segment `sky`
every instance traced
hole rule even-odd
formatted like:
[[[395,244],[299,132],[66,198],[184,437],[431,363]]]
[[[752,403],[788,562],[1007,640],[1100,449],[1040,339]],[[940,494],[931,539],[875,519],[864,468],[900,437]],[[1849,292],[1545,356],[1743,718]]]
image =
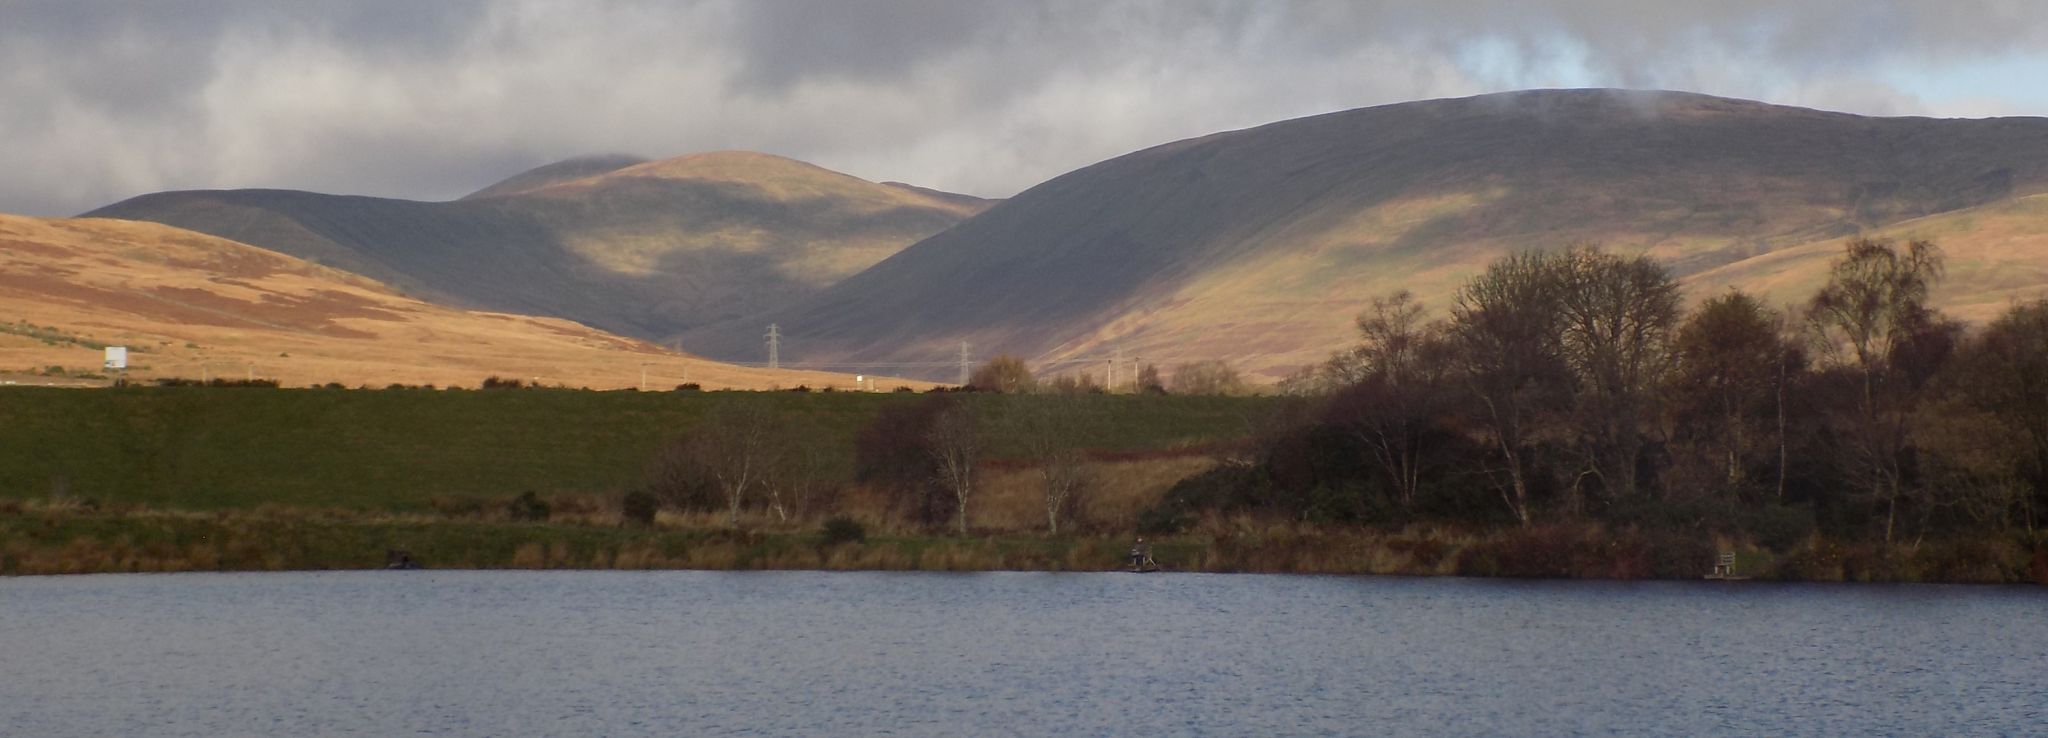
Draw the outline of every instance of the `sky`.
[[[423,199],[452,199],[533,166],[583,154],[624,153],[660,158],[707,150],[748,149],[790,156],[863,177],[1001,198],[1081,166],[1168,141],[1331,111],[1412,100],[1541,87],[1667,88],[1874,115],[2048,115],[2048,3],[2031,0],[1729,0],[1678,2],[1631,0],[1314,1],[1110,0],[699,0],[695,2],[162,0],[0,0],[0,212],[66,216],[149,191],[262,187]]]

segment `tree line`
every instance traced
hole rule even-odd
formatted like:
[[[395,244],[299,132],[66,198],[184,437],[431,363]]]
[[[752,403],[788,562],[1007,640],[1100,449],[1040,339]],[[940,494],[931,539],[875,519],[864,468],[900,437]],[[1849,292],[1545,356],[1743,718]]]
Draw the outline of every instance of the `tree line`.
[[[1309,520],[1392,522],[1435,520],[1520,525],[1546,520],[1610,520],[1765,532],[1784,538],[1819,532],[1884,539],[2035,528],[2048,502],[2048,300],[2017,305],[1974,331],[1930,306],[1929,294],[1944,274],[1941,250],[1931,242],[1854,239],[1831,265],[1825,283],[1804,304],[1777,309],[1740,290],[1714,295],[1687,312],[1676,279],[1648,257],[1617,255],[1589,245],[1498,259],[1461,288],[1438,320],[1407,291],[1378,298],[1357,320],[1359,343],[1284,383],[1289,391],[1317,399],[1298,405],[1294,419],[1263,434],[1247,460],[1182,484],[1149,523],[1166,529],[1197,507],[1266,511]]]
[[[1973,329],[1931,307],[1928,296],[1943,276],[1942,251],[1931,242],[1850,240],[1814,294],[1800,304],[1776,307],[1739,290],[1710,296],[1688,310],[1676,280],[1654,260],[1584,246],[1516,254],[1497,260],[1459,289],[1437,317],[1406,291],[1380,297],[1357,320],[1357,343],[1282,384],[1296,398],[1214,469],[1183,481],[1136,521],[1088,521],[1099,528],[1171,533],[1215,512],[1344,525],[1528,526],[1553,521],[1591,521],[1740,534],[1785,547],[1814,535],[1870,541],[2036,530],[2048,505],[2048,300],[2014,305],[1988,324]],[[1036,381],[1021,360],[1001,356],[972,374],[975,388],[1018,394],[995,405],[944,393],[886,405],[847,442],[807,421],[717,405],[696,428],[662,449],[647,494],[661,505],[719,515],[736,527],[748,513],[784,522],[831,514],[849,489],[880,499],[892,519],[931,530],[972,531],[989,458],[979,413],[1001,408],[1035,477],[1050,533],[1073,529],[1073,512],[1096,483],[1075,436],[1072,395],[1087,385]],[[1220,370],[1181,367],[1174,373],[1211,390],[1238,381]]]

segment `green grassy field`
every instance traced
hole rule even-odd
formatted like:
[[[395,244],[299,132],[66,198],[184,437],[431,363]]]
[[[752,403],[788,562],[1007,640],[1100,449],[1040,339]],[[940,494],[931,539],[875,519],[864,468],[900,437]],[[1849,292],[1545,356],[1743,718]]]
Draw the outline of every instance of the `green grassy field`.
[[[641,482],[658,445],[696,424],[715,403],[737,403],[766,412],[808,416],[828,432],[850,466],[852,435],[887,404],[921,401],[920,395],[841,393],[649,393],[560,390],[450,391],[406,390],[286,390],[200,387],[79,390],[16,387],[0,390],[0,499],[68,499],[184,510],[247,509],[265,505],[394,512],[425,511],[436,498],[507,498],[529,489],[546,496],[619,493]],[[1275,405],[1263,398],[1096,396],[1068,398],[961,395],[981,410],[990,456],[998,458],[1020,454],[1007,402],[1073,402],[1073,433],[1088,448],[1114,452],[1166,448],[1245,436],[1250,423]]]

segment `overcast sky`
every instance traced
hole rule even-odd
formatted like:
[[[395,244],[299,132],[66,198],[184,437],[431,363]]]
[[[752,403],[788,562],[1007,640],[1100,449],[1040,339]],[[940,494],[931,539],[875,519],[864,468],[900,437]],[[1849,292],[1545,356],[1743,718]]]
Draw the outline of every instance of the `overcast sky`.
[[[701,2],[188,2],[0,1],[0,211],[58,216],[162,189],[273,187],[426,199],[454,198],[525,168],[579,154],[619,152],[658,158],[703,150],[751,149],[791,156],[874,180],[894,180],[987,196],[1005,196],[1062,172],[1160,142],[1323,112],[1408,100],[1534,87],[1595,86],[1678,89],[1870,114],[1959,116],[2048,115],[2048,3],[2025,0],[1829,0],[1370,2],[705,0]]]

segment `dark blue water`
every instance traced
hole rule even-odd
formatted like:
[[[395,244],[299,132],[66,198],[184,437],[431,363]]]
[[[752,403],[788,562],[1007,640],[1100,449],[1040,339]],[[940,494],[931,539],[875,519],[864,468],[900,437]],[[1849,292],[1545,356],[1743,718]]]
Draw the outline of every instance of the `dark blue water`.
[[[485,572],[357,572],[268,574],[92,576],[0,580],[0,735],[414,735],[2023,735],[2048,733],[2048,589],[1987,587],[1555,582],[1241,575]]]

